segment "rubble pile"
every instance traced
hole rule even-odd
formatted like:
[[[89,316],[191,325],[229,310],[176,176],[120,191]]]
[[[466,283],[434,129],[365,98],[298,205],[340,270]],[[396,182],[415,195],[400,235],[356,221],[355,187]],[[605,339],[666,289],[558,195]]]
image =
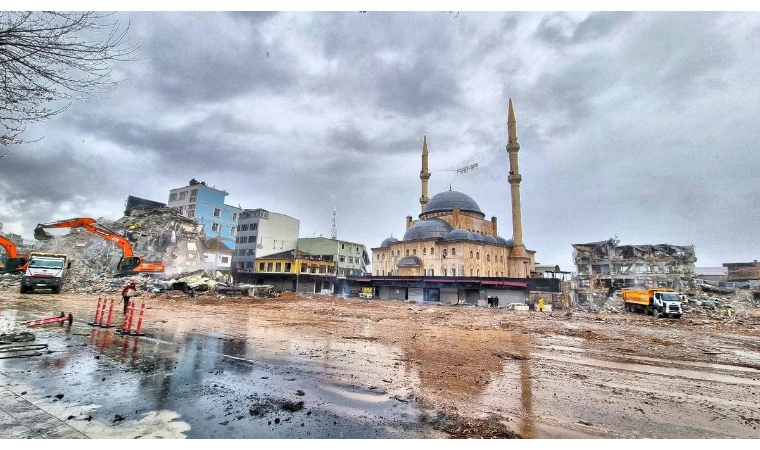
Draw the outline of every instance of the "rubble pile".
[[[21,281],[21,273],[0,273],[0,288],[4,288],[15,287],[19,286]]]
[[[694,284],[692,288],[688,288],[683,291],[687,299],[683,305],[686,314],[703,319],[728,322],[745,320],[751,317],[760,317],[760,291],[744,289],[730,289],[717,292],[709,285]],[[624,313],[624,304],[621,296],[617,293],[608,297],[606,293],[600,292],[590,296],[591,303],[577,305],[578,309],[591,312]]]
[[[156,208],[147,210],[132,210],[130,214],[115,221],[109,221],[101,218],[97,220],[100,225],[126,237],[130,241],[134,254],[140,256],[146,261],[164,263],[166,267],[165,274],[146,274],[141,277],[170,277],[193,270],[202,270],[205,256],[203,252],[205,239],[203,226],[192,219],[182,216],[178,210],[171,208]],[[108,290],[113,285],[124,285],[124,279],[112,279],[116,266],[123,255],[122,249],[114,243],[83,229],[72,229],[70,233],[47,241],[38,241],[33,251],[65,253],[70,256],[72,264],[64,290],[92,292],[102,290]]]

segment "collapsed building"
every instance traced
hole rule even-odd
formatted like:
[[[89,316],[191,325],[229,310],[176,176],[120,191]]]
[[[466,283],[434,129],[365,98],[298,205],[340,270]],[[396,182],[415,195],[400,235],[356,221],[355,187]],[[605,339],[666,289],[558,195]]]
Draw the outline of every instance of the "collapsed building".
[[[680,246],[668,244],[642,245],[619,245],[619,240],[612,238],[608,240],[581,244],[573,244],[573,257],[576,268],[576,274],[573,280],[574,299],[577,305],[592,304],[602,305],[616,290],[627,288],[640,289],[661,287],[682,290],[692,285],[695,276],[695,251],[693,246]]]
[[[129,214],[115,221],[100,218],[96,221],[104,227],[127,238],[130,242],[134,253],[149,261],[163,262],[166,268],[165,273],[152,275],[167,278],[181,274],[204,269],[204,250],[205,234],[202,225],[193,220],[182,215],[176,208],[153,208],[151,209],[132,209]],[[34,251],[68,254],[72,262],[67,284],[73,285],[112,275],[124,252],[120,247],[107,239],[81,228],[74,228],[69,233],[50,240],[35,242]]]

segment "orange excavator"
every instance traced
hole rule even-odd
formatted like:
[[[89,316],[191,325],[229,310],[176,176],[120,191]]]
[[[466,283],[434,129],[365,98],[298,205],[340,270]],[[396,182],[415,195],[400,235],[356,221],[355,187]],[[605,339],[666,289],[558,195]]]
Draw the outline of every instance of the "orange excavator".
[[[1,271],[10,272],[23,272],[29,259],[29,255],[23,255],[19,257],[16,245],[4,236],[0,235],[0,246],[4,248],[7,257],[4,269]]]
[[[120,260],[117,266],[117,275],[124,275],[144,273],[165,273],[165,265],[161,262],[148,262],[143,260],[143,258],[134,255],[131,245],[127,239],[117,233],[112,231],[97,223],[95,219],[89,218],[72,218],[74,219],[65,220],[43,224],[38,224],[34,231],[34,238],[40,240],[48,240],[54,237],[45,231],[46,228],[74,228],[81,227],[93,233],[118,245],[123,250],[123,256]]]

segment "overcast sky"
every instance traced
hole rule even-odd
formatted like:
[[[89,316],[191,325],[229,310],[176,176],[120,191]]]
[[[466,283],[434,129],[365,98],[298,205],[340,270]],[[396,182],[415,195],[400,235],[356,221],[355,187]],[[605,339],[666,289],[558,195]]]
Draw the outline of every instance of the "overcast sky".
[[[128,194],[167,203],[170,189],[183,187],[192,177],[229,192],[226,204],[287,214],[300,220],[300,237],[329,236],[333,209],[337,211],[338,238],[376,247],[388,236],[403,237],[406,216],[420,214],[420,164],[423,135],[427,136],[430,154],[430,196],[450,188],[471,195],[488,218],[498,216],[500,236],[512,238],[508,156],[506,152],[508,99],[513,98],[518,132],[524,243],[536,252],[536,262],[572,270],[572,244],[618,238],[621,244],[656,244],[695,245],[698,267],[758,259],[760,214],[760,13],[482,12],[265,13],[118,13],[119,20],[131,22],[131,38],[142,42],[137,61],[118,64],[113,77],[124,80],[109,97],[89,103],[75,103],[55,118],[29,127],[23,137],[40,141],[7,149],[13,153],[0,160],[0,217],[5,232],[19,233],[30,240],[35,224],[72,217],[121,218]],[[480,168],[459,176],[452,170],[477,161]]]

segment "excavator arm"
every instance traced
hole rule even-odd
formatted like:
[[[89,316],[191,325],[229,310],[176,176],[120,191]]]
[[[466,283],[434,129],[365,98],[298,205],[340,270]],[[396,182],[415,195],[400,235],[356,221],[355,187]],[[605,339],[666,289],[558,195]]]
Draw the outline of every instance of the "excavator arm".
[[[5,252],[8,258],[17,258],[17,247],[13,242],[1,235],[0,236],[0,244],[5,250]]]
[[[48,240],[54,237],[44,229],[53,228],[74,228],[81,227],[97,235],[118,245],[123,250],[123,256],[119,262],[117,268],[118,274],[139,273],[163,273],[165,270],[165,265],[160,262],[146,262],[140,257],[134,255],[131,245],[127,239],[115,232],[110,230],[99,224],[93,218],[74,218],[70,219],[42,224],[38,224],[34,231],[34,238],[40,240]]]
[[[2,269],[7,272],[24,272],[29,259],[27,254],[19,256],[17,248],[15,244],[4,236],[0,235],[0,246],[4,248],[6,255],[6,264]]]

